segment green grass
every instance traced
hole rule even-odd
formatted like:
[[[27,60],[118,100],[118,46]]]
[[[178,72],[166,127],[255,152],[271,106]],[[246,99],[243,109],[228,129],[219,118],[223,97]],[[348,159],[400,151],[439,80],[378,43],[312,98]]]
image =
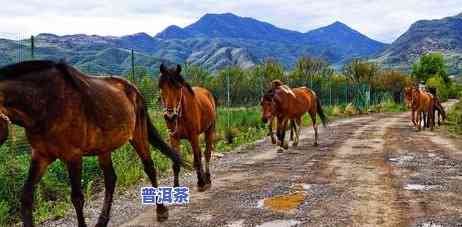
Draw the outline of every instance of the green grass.
[[[454,134],[461,135],[462,135],[462,99],[452,107],[448,114],[448,128],[449,132]]]
[[[19,195],[29,167],[30,155],[23,129],[15,127],[15,140],[10,138],[0,149],[0,226],[19,222]],[[216,152],[227,152],[240,145],[250,143],[262,138],[266,135],[267,131],[266,125],[261,122],[260,106],[254,107],[233,108],[227,109],[219,107],[218,114],[215,149]],[[37,187],[35,195],[35,222],[38,223],[51,218],[62,218],[72,207],[70,200],[70,189],[67,172],[64,166],[60,161],[56,161],[49,168],[47,172]],[[130,145],[125,145],[113,153],[113,161],[117,176],[117,187],[125,188],[139,183],[141,179],[146,179],[140,160]],[[82,179],[82,186],[87,200],[99,192],[105,190],[102,176],[96,157],[85,157]],[[157,169],[163,174],[170,174],[171,162],[154,148],[151,153]],[[324,107],[324,112],[331,120],[338,117],[346,117],[350,114],[345,112],[346,104],[332,107]],[[168,131],[160,112],[150,111],[151,118],[163,137],[167,139]],[[191,148],[187,141],[182,141],[182,158],[192,162]],[[393,103],[384,103],[380,108],[374,107],[378,111],[398,111],[402,109]],[[305,114],[303,126],[309,126],[311,121]],[[203,135],[200,139],[203,143]]]

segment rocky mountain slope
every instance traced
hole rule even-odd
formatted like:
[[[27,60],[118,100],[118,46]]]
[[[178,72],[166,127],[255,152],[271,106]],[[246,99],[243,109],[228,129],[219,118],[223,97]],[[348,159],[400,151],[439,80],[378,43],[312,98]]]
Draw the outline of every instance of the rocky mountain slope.
[[[462,14],[435,20],[422,20],[415,23],[402,35],[387,48],[378,58],[374,60],[386,66],[400,69],[409,70],[414,62],[418,59],[420,55],[430,52],[438,52],[442,53],[447,61],[448,69],[450,74],[458,74],[462,73]]]

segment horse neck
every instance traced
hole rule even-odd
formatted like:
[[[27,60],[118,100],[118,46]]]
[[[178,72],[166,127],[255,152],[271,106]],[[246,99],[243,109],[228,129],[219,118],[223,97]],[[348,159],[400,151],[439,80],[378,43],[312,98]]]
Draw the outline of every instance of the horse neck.
[[[190,92],[186,87],[182,87],[182,99],[180,104],[181,106],[181,117],[185,118],[189,118],[188,112],[191,112],[195,110],[193,109],[198,109],[198,103],[196,98],[195,95]]]
[[[40,88],[35,86],[30,82],[10,80],[1,82],[0,92],[3,96],[4,100],[3,107],[4,114],[10,119],[11,123],[27,128],[33,126],[35,121],[33,117],[41,115],[38,113],[39,107],[38,105],[43,105],[43,103],[37,103],[38,100],[43,100],[42,93]],[[8,103],[7,107],[4,103]]]

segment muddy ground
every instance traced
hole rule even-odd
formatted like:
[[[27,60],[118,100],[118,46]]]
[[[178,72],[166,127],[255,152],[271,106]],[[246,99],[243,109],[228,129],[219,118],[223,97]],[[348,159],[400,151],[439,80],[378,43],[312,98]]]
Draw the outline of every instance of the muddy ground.
[[[227,154],[222,157],[214,157],[213,178],[213,187],[208,191],[200,193],[195,188],[195,176],[190,174],[183,175],[181,183],[192,188],[190,204],[183,206],[170,206],[170,218],[166,222],[158,223],[155,218],[155,208],[142,206],[139,197],[139,186],[127,191],[119,191],[114,203],[110,226],[375,226],[462,226],[462,141],[448,138],[442,130],[416,132],[409,123],[410,113],[379,113],[341,120],[332,123],[328,129],[320,129],[320,146],[314,147],[312,128],[304,128],[300,145],[281,153],[266,139]],[[85,209],[88,224],[95,224],[102,198],[89,202]],[[67,218],[42,223],[45,226],[64,226],[75,225],[75,216],[72,211]],[[171,176],[163,180],[162,185],[171,185]]]

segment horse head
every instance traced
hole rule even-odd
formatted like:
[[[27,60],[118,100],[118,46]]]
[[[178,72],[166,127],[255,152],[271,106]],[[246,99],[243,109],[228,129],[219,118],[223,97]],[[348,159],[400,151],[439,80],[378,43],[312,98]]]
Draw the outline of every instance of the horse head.
[[[264,95],[261,99],[261,103],[260,104],[262,108],[262,120],[265,124],[266,123],[271,120],[273,108],[272,107],[272,96],[274,95],[272,89],[265,93]]]
[[[161,64],[160,69],[159,86],[161,93],[160,99],[164,110],[164,117],[167,122],[172,122],[176,120],[181,114],[181,108],[184,97],[184,92],[189,92],[194,95],[194,93],[191,87],[184,79],[181,75],[181,66],[177,65],[175,69],[170,69]]]
[[[412,106],[412,105],[414,98],[414,94],[417,89],[413,87],[407,87],[404,89],[405,101],[406,103],[408,108],[411,108]]]

